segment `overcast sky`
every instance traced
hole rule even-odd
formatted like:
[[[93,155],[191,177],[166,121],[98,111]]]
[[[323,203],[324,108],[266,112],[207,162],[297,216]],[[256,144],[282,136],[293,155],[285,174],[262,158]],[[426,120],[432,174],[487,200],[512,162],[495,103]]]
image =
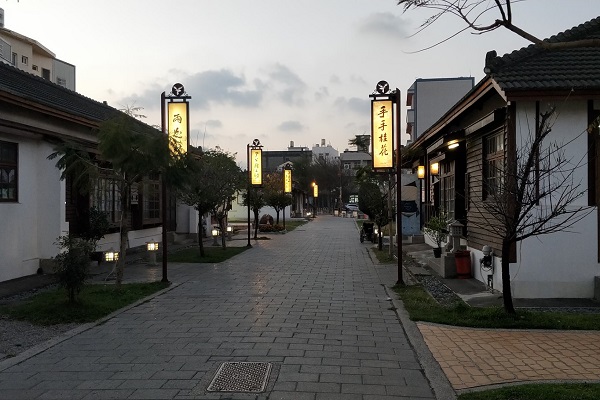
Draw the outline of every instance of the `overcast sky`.
[[[285,150],[292,140],[296,146],[310,147],[324,139],[340,152],[349,147],[348,140],[359,134],[368,133],[370,124],[369,97],[378,81],[385,80],[402,91],[404,115],[405,92],[417,78],[474,77],[476,83],[482,79],[486,51],[495,50],[501,55],[529,44],[510,32],[502,30],[483,35],[464,33],[430,50],[414,53],[444,39],[462,27],[458,20],[450,16],[439,20],[433,28],[415,35],[420,25],[430,14],[419,12],[404,13],[395,0],[53,0],[3,0],[0,5],[5,11],[5,27],[36,40],[56,54],[57,58],[76,65],[77,91],[97,101],[105,101],[117,108],[141,106],[149,124],[160,123],[160,94],[179,81],[191,97],[190,116],[192,144],[212,148],[218,146],[237,155],[238,161],[245,166],[246,145],[257,137],[267,150]],[[545,38],[599,16],[599,0],[527,0],[514,4],[514,23],[540,38]]]

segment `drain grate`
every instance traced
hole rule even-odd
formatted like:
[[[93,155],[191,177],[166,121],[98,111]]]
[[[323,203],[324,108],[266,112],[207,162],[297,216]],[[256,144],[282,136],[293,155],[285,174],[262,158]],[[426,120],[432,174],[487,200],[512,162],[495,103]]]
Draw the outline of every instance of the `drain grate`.
[[[217,371],[207,390],[215,392],[251,392],[255,393],[264,391],[266,386],[271,369],[271,363],[253,362],[227,362],[222,364]]]

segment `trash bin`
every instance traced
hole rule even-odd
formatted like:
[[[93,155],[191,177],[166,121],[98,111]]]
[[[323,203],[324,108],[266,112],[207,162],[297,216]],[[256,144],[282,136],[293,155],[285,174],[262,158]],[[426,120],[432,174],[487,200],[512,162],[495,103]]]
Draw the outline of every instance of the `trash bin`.
[[[459,279],[467,279],[471,278],[471,262],[470,251],[466,250],[460,250],[455,253],[455,262],[457,275]]]

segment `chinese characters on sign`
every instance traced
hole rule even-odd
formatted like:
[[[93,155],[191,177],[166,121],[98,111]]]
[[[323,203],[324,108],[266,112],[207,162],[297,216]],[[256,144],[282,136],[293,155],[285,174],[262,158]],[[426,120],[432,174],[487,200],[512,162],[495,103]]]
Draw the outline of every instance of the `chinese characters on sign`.
[[[393,146],[393,113],[391,100],[374,100],[372,103],[372,119],[373,169],[393,168],[394,149]]]
[[[171,151],[174,151],[173,147],[177,146],[182,153],[187,153],[188,141],[187,106],[188,102],[168,102],[168,131],[170,142]]]
[[[251,184],[258,186],[262,185],[262,164],[261,166],[262,158],[262,149],[251,149]]]
[[[318,196],[318,186],[319,185],[315,184],[313,186],[313,197],[317,198]]]
[[[292,191],[292,171],[288,169],[284,170],[284,192],[287,193],[291,193]]]

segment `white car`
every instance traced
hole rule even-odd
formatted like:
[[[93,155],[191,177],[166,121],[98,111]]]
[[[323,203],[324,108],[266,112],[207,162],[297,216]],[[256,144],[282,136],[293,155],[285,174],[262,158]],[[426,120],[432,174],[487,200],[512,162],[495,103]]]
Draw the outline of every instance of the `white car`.
[[[349,203],[344,206],[344,208],[347,212],[360,211],[358,205],[356,204]]]

